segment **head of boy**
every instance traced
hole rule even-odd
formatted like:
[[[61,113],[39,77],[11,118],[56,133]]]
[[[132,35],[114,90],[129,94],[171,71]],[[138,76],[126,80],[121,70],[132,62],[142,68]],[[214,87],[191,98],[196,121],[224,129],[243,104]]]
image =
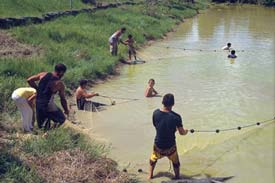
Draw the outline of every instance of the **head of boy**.
[[[128,35],[128,39],[132,39],[133,36],[130,34]]]
[[[150,79],[148,82],[149,86],[152,87],[155,85],[155,80],[154,79]]]
[[[162,102],[163,106],[167,108],[172,108],[174,105],[174,95],[170,93],[169,93],[165,95],[164,96]]]
[[[126,29],[127,28],[123,27],[119,30],[121,30],[121,33],[125,33],[126,31]]]
[[[88,83],[89,82],[85,79],[83,79],[79,81],[79,84],[81,88],[86,88]]]
[[[61,79],[64,75],[67,69],[65,65],[61,63],[60,63],[56,65],[55,66],[55,70],[54,70],[57,76]]]
[[[231,43],[227,43],[227,47],[230,48],[231,47]]]
[[[232,50],[231,53],[231,55],[235,55],[235,50]]]

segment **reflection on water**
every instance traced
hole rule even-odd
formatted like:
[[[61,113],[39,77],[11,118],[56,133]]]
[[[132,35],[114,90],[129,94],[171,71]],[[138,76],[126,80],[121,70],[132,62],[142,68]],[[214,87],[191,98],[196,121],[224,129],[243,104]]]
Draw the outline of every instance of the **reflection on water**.
[[[130,168],[141,167],[146,170],[155,132],[151,120],[153,111],[161,106],[161,98],[144,99],[143,95],[149,78],[154,78],[156,82],[155,88],[162,94],[170,92],[174,94],[176,100],[175,111],[182,115],[185,127],[199,129],[211,129],[233,127],[271,118],[275,115],[274,101],[275,97],[274,80],[275,56],[275,10],[256,6],[230,6],[221,8],[214,8],[195,18],[186,21],[171,38],[154,44],[141,52],[139,56],[148,61],[146,64],[127,66],[123,68],[119,77],[97,86],[92,89],[103,95],[139,99],[134,101],[116,99],[117,105],[109,107],[102,111],[88,116],[84,113],[80,115],[85,126],[92,128],[94,133],[112,144],[113,148],[111,156],[118,160],[122,166],[131,164]],[[213,176],[236,176],[230,182],[238,183],[243,182],[255,183],[264,182],[274,182],[274,129],[274,123],[265,127],[257,127],[250,130],[245,130],[215,134],[190,134],[184,137],[177,136],[178,149],[181,156],[183,173],[188,175],[202,173],[209,174]],[[236,53],[238,59],[232,60],[227,58],[228,53],[220,50],[227,42],[231,42],[234,49],[245,51]],[[166,159],[160,161],[156,171],[167,171],[169,167]],[[106,98],[99,98],[95,99],[102,102],[108,102]],[[175,49],[167,47],[187,48],[192,50]],[[217,51],[198,51],[194,49],[213,50]]]

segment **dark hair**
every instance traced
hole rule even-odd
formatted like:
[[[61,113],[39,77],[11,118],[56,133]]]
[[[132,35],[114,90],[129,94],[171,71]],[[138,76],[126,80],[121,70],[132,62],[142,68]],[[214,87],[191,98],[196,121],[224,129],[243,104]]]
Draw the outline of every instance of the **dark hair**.
[[[234,55],[235,54],[235,50],[232,50],[231,53],[232,54]]]
[[[169,93],[165,95],[164,96],[162,102],[162,104],[166,107],[172,107],[174,104],[174,95],[170,93]]]
[[[230,48],[231,44],[232,43],[227,43],[227,47],[228,45]]]
[[[122,26],[121,31],[126,31],[126,29],[127,28],[123,27]]]
[[[60,63],[56,65],[55,66],[55,70],[57,73],[64,72],[65,73],[67,69],[65,65],[61,63]]]
[[[85,79],[81,79],[79,82],[79,85],[82,86],[87,84],[89,82]]]
[[[130,39],[133,37],[130,33],[128,36],[129,40]]]
[[[148,84],[150,81],[155,82],[155,80],[151,78],[150,80],[149,78]]]

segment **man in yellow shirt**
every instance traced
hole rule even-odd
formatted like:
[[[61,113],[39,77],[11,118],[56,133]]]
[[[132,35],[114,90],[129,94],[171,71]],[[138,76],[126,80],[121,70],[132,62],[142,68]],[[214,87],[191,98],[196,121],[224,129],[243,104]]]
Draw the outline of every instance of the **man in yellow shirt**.
[[[30,87],[25,87],[27,88],[19,88],[15,90],[12,94],[12,99],[14,100],[16,105],[21,113],[21,116],[23,124],[23,128],[25,132],[31,132],[33,129],[33,117],[34,111],[33,111],[35,96],[36,98],[36,91],[35,89]]]

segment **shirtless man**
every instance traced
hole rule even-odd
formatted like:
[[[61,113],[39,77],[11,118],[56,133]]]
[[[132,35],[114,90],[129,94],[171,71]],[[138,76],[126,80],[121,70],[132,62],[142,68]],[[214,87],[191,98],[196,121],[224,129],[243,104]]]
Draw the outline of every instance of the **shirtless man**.
[[[85,103],[89,102],[85,99],[91,98],[95,96],[99,96],[99,94],[97,93],[87,93],[86,89],[88,82],[87,80],[80,80],[79,85],[79,86],[76,91],[76,99],[78,110],[84,110],[85,104]]]
[[[65,122],[66,118],[62,111],[58,108],[54,102],[54,94],[59,93],[60,101],[66,115],[69,115],[69,112],[65,95],[65,87],[64,83],[60,80],[66,72],[66,66],[63,64],[56,64],[54,72],[42,72],[32,76],[27,79],[28,84],[37,90],[36,105],[36,111],[38,127],[41,128],[46,126],[50,124],[49,121],[50,120],[54,121],[55,124],[54,127],[61,125]],[[37,86],[36,81],[40,81]]]
[[[148,82],[148,86],[145,92],[145,97],[152,97],[157,96],[158,92],[153,88],[155,84],[155,80],[154,79],[150,79]]]

